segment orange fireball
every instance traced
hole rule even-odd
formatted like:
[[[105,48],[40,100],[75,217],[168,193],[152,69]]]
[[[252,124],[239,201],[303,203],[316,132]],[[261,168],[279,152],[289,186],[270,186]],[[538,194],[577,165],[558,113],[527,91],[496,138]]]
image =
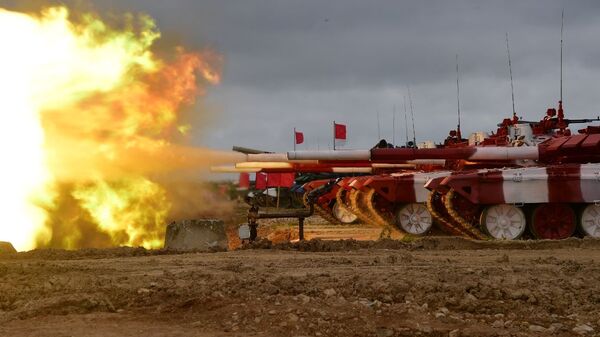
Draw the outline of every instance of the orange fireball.
[[[2,216],[0,227],[0,240],[11,241],[19,251],[45,245],[73,248],[85,246],[87,232],[77,226],[83,221],[96,232],[109,237],[112,245],[141,245],[149,248],[161,245],[163,226],[171,204],[166,198],[164,188],[149,176],[155,164],[147,162],[153,153],[169,151],[173,133],[187,132],[190,126],[181,120],[180,111],[183,106],[193,104],[197,95],[204,92],[199,84],[218,84],[220,59],[214,52],[190,53],[178,47],[170,60],[161,59],[151,48],[160,35],[151,18],[142,15],[126,30],[116,30],[103,23],[98,16],[86,14],[74,23],[67,7],[51,7],[36,15],[0,10],[0,41],[2,48],[0,55],[0,117],[0,152],[3,158],[0,168],[0,209]],[[64,212],[63,201],[67,200],[76,211]]]

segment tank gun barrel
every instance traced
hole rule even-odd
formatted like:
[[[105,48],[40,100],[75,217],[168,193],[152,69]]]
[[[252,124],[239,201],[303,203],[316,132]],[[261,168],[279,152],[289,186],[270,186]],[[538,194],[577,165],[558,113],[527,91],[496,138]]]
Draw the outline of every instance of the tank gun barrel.
[[[573,124],[590,123],[600,121],[600,116],[596,118],[586,119],[565,119],[564,121],[568,124]]]
[[[357,160],[364,160],[362,161],[370,160],[371,154],[370,150],[336,150],[338,151],[326,150],[320,151],[293,151],[287,152],[287,158],[290,160],[331,160],[335,161],[350,160],[356,161]]]
[[[210,167],[210,171],[214,173],[254,173],[259,172],[262,170],[259,168],[238,168],[234,166],[230,166],[223,165],[219,166],[212,166]]]
[[[530,159],[536,161],[539,157],[539,152],[537,147],[497,147],[472,147],[419,149],[417,148],[394,148],[363,150],[331,151],[296,151],[288,152],[288,159],[316,160],[327,161],[358,160],[367,160],[380,163],[410,162],[414,160],[471,160],[475,161],[479,160],[486,161]]]
[[[247,159],[246,161],[251,162],[287,162],[289,161],[288,157],[286,153],[262,153],[258,154],[248,154],[246,155]]]
[[[377,162],[389,162],[406,160],[425,159],[467,160],[472,161],[492,161],[515,160],[535,160],[539,159],[539,152],[537,147],[530,146],[520,147],[500,147],[494,146],[492,147],[469,147],[447,148],[420,149],[410,148],[376,149],[371,150],[371,160]]]
[[[270,152],[251,148],[237,146],[233,146],[231,151],[238,152],[245,154],[255,154],[268,153]]]
[[[394,163],[377,163],[364,161],[362,162],[337,162],[334,161],[325,163],[324,162],[306,163],[278,162],[243,162],[235,164],[235,168],[240,169],[256,169],[274,171],[287,171],[289,170],[301,172],[317,172],[326,171],[334,169],[338,170],[347,169],[349,170],[362,168],[377,169],[383,170],[388,169],[413,169],[419,164],[424,164],[421,162]],[[443,166],[445,162],[444,160],[432,162],[431,160],[426,162],[426,164]]]
[[[259,172],[270,173],[295,173],[299,172],[304,173],[325,172],[351,174],[356,174],[373,173],[376,166],[355,167],[347,166],[312,166],[290,167],[238,167],[236,163],[236,166],[211,166],[210,171],[214,173],[255,173]],[[414,166],[407,166],[401,168],[414,168]]]

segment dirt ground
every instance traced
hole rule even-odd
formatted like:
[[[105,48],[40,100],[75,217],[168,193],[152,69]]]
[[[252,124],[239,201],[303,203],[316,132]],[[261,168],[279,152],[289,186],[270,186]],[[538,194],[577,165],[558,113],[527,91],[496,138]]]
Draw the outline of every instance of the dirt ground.
[[[251,247],[225,252],[199,252],[183,254],[161,250],[146,250],[138,248],[90,249],[76,251],[42,250],[0,256],[0,336],[377,336],[600,336],[600,240],[572,239],[559,242],[475,242],[446,237],[434,237],[406,242],[388,240],[368,241],[326,241],[314,238],[339,238],[346,230],[365,239],[376,239],[379,231],[372,229],[307,226],[307,233],[313,240],[301,243],[273,243],[264,241]],[[278,238],[294,236],[294,228],[272,224],[272,231],[262,233]]]

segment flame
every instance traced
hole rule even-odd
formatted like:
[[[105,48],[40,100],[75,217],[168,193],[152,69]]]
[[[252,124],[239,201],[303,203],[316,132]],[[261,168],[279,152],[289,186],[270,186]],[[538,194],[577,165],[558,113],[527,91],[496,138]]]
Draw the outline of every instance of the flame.
[[[125,242],[130,245],[150,247],[159,247],[163,242],[161,234],[170,205],[166,197],[166,192],[158,184],[143,178],[134,178],[111,183],[101,180],[89,185],[79,186],[73,193],[73,197],[80,202],[82,208],[88,211],[92,218],[102,230],[110,235],[113,244],[121,244]]]
[[[181,119],[182,107],[193,105],[198,94],[204,94],[204,85],[217,84],[220,80],[220,56],[208,50],[197,54],[176,47],[173,58],[160,58],[152,48],[160,35],[152,19],[146,16],[126,16],[126,29],[112,29],[95,14],[82,14],[75,19],[65,6],[46,8],[37,14],[27,14],[0,9],[0,41],[3,47],[0,56],[0,90],[3,94],[0,104],[0,154],[4,157],[0,166],[0,207],[2,218],[0,226],[0,240],[10,241],[19,251],[47,245],[74,249],[90,242],[82,228],[93,227],[93,232],[107,236],[111,245],[141,245],[148,248],[162,244],[162,227],[171,206],[163,186],[149,177],[172,152],[178,153],[171,140],[177,135],[188,133],[191,126]]]

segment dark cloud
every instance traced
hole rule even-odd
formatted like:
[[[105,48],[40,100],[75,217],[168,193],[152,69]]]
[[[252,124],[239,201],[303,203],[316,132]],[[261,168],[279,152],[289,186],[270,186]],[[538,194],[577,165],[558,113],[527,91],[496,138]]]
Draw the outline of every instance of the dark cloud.
[[[308,148],[326,148],[331,142],[331,123],[334,119],[348,124],[351,147],[366,147],[377,142],[377,110],[380,114],[383,136],[392,139],[392,107],[396,105],[396,140],[405,138],[403,99],[410,84],[413,95],[418,138],[440,141],[456,123],[455,55],[459,54],[463,119],[465,131],[491,130],[497,122],[511,113],[510,92],[506,55],[505,32],[510,34],[517,111],[527,119],[540,118],[547,107],[556,105],[559,97],[559,47],[561,10],[565,9],[565,101],[567,112],[574,117],[591,117],[599,115],[597,82],[600,78],[600,50],[597,46],[600,38],[600,1],[406,1],[314,0],[280,1],[273,0],[207,1],[185,0],[102,0],[95,3],[97,10],[119,12],[123,11],[146,12],[156,19],[165,38],[199,48],[210,44],[225,56],[225,69],[223,83],[209,92],[208,101],[220,117],[197,137],[198,143],[227,149],[233,144],[284,150],[291,148],[292,127],[305,131]]]

